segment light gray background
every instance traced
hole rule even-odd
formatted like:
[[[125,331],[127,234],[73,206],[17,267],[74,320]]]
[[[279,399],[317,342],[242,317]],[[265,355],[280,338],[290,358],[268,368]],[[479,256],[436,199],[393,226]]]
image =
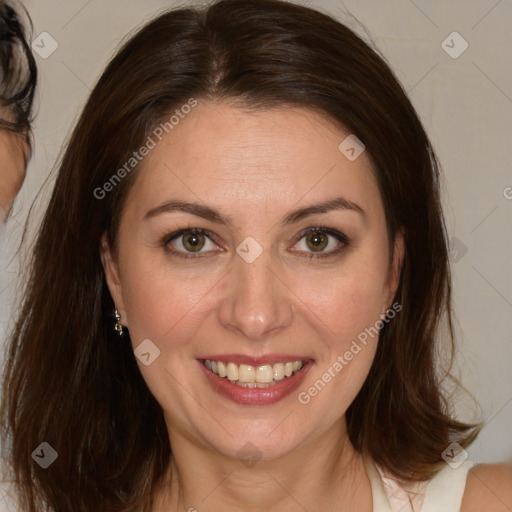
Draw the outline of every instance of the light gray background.
[[[512,124],[511,0],[450,1],[370,0],[314,0],[303,3],[332,14],[362,34],[362,29],[347,13],[351,13],[363,24],[402,82],[427,129],[444,169],[443,196],[448,227],[453,249],[454,305],[459,324],[458,335],[460,354],[457,367],[463,383],[481,403],[481,415],[490,421],[469,451],[470,459],[481,461],[512,460],[512,279],[511,264],[512,242],[512,175],[510,164]],[[40,33],[47,32],[58,42],[58,49],[46,59],[36,55],[40,73],[39,106],[34,132],[36,141],[35,155],[29,167],[27,180],[17,201],[7,228],[8,243],[0,263],[0,338],[4,339],[11,316],[9,309],[14,302],[16,277],[19,271],[19,258],[13,254],[29,208],[54,166],[63,142],[69,135],[90,90],[125,35],[163,10],[179,4],[160,0],[72,0],[25,0],[34,23],[34,39],[41,45]],[[453,58],[442,48],[442,42],[455,30],[470,46],[457,58]],[[39,219],[53,184],[53,175],[36,203],[35,218]],[[461,399],[456,408],[463,419],[469,419],[470,401]],[[461,41],[447,39],[454,52],[462,48]]]

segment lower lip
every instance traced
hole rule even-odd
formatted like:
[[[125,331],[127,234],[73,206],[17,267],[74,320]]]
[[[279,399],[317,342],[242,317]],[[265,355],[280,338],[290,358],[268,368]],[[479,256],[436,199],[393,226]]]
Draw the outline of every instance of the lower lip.
[[[309,360],[300,371],[290,377],[286,377],[274,385],[267,388],[247,388],[232,383],[226,378],[221,377],[206,368],[201,360],[197,361],[215,391],[236,403],[247,405],[267,405],[275,403],[285,398],[298,388],[303,381],[307,373],[314,363],[314,360]]]

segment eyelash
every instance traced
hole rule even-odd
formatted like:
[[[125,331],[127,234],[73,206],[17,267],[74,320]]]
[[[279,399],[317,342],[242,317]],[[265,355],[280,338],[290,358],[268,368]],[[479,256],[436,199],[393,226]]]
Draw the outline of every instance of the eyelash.
[[[308,256],[310,260],[327,258],[332,257],[337,255],[347,248],[350,244],[350,239],[344,234],[334,229],[322,226],[312,227],[302,231],[295,244],[312,233],[326,234],[332,236],[341,242],[341,246],[335,249],[325,253],[312,253]],[[207,230],[200,228],[184,228],[164,236],[161,241],[161,245],[163,246],[173,255],[187,259],[192,258],[202,258],[201,253],[184,253],[171,247],[170,242],[186,234],[200,234],[206,236],[215,243],[215,236]]]

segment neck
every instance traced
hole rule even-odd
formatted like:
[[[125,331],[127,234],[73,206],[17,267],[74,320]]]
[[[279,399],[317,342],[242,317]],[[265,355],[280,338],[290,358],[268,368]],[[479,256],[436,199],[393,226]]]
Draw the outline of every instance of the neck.
[[[329,510],[343,512],[353,510],[371,510],[371,489],[361,456],[353,448],[348,438],[344,419],[314,440],[277,459],[256,461],[252,464],[227,457],[176,432],[170,434],[173,458],[166,477],[156,495],[157,499],[155,511],[191,512],[235,510],[277,512],[293,512],[307,510]]]

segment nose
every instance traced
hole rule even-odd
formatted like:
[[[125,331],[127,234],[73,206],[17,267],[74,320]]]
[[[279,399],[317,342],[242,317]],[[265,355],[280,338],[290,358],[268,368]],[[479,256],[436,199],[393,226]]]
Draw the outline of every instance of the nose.
[[[248,263],[236,254],[234,258],[233,267],[225,279],[222,298],[218,311],[219,322],[227,329],[242,335],[247,339],[255,341],[267,339],[271,335],[276,335],[292,324],[294,307],[293,302],[294,296],[279,265],[272,265],[270,250],[265,250],[253,263]]]

